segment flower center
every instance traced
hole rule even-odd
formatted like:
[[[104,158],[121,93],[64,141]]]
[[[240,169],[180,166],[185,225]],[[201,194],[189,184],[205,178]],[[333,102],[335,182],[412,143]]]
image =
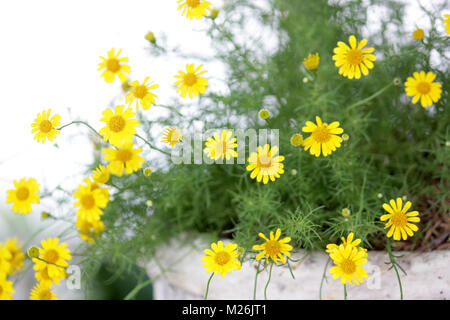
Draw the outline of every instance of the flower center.
[[[48,269],[46,266],[41,272],[41,274],[42,278],[46,280],[50,280],[50,278],[48,274]]]
[[[198,7],[200,4],[200,0],[187,0],[186,2],[189,7],[194,8]]]
[[[227,264],[230,261],[231,257],[229,253],[225,251],[220,251],[222,252],[217,253],[214,258],[216,263],[222,266],[223,265]]]
[[[222,144],[222,154],[226,154],[227,148],[227,141],[223,141]]]
[[[425,82],[420,82],[417,86],[417,91],[422,94],[428,94],[430,91],[431,87],[429,83]]]
[[[16,196],[19,201],[24,201],[28,199],[30,193],[28,188],[24,187],[21,187],[17,190],[16,195]]]
[[[40,122],[39,128],[41,132],[46,133],[50,132],[53,127],[52,123],[48,120],[44,120]]]
[[[42,300],[50,300],[51,298],[51,292],[48,290],[41,290],[39,293],[39,299]]]
[[[396,211],[398,212],[394,212],[394,214],[391,218],[392,224],[397,227],[401,227],[399,228],[406,226],[407,222],[407,217],[400,211]]]
[[[117,133],[123,130],[126,124],[125,119],[121,116],[114,116],[109,120],[108,125],[111,130],[112,131]]]
[[[193,86],[197,81],[197,77],[196,75],[192,73],[189,73],[185,75],[184,80],[184,84],[187,86]]]
[[[274,240],[270,240],[266,242],[265,249],[269,256],[274,256],[280,253],[280,251],[281,247],[279,242]]]
[[[135,87],[134,92],[134,96],[139,99],[142,99],[147,95],[148,91],[146,86],[144,85],[139,85]]]
[[[114,73],[120,70],[120,64],[118,60],[119,59],[113,58],[107,60],[106,67],[109,71]]]
[[[260,168],[266,168],[266,169],[271,167],[272,165],[272,158],[267,156],[268,155],[259,155],[258,159],[257,160],[257,166]]]
[[[133,156],[133,153],[131,151],[127,150],[118,150],[117,152],[116,159],[122,162],[127,162],[131,160]]]
[[[363,53],[358,49],[353,49],[347,52],[347,60],[349,64],[354,65],[360,65],[363,60]]]
[[[86,194],[88,195],[84,195],[81,199],[81,203],[83,208],[88,209],[88,210],[93,208],[95,205],[95,201],[94,197],[90,194]]]
[[[344,273],[348,274],[352,274],[354,273],[356,269],[356,265],[354,261],[350,259],[345,259],[340,265]]]
[[[57,251],[53,249],[47,250],[44,256],[44,260],[51,263],[56,263],[58,261],[59,257],[59,255]]]
[[[320,143],[324,143],[329,141],[331,136],[328,129],[327,130],[326,125],[322,126],[324,127],[318,127],[312,134],[313,139],[317,142]]]

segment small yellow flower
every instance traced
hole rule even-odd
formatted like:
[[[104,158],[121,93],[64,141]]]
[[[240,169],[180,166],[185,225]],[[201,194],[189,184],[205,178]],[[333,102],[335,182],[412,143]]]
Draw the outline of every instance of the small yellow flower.
[[[392,198],[390,201],[390,205],[384,202],[383,206],[384,210],[388,212],[388,214],[385,214],[380,217],[381,222],[388,220],[385,226],[385,229],[391,227],[388,232],[387,235],[388,238],[392,236],[394,240],[406,240],[408,236],[412,237],[414,233],[418,228],[414,223],[420,222],[419,213],[420,212],[416,211],[408,212],[411,206],[411,201],[406,202],[404,206],[401,198],[397,198],[395,202]]]
[[[134,81],[130,83],[131,88],[132,90],[127,94],[126,98],[126,102],[130,105],[136,100],[136,110],[139,110],[139,105],[141,105],[144,110],[149,110],[152,104],[155,104],[155,98],[158,98],[158,96],[150,91],[154,89],[159,88],[159,84],[147,83],[150,78],[146,77],[141,85],[138,81]]]
[[[303,136],[301,134],[297,134],[297,133],[292,135],[290,141],[291,145],[296,146],[294,147],[301,146],[303,143]]]
[[[145,39],[150,42],[153,43],[157,42],[156,41],[155,37],[153,32],[149,31],[145,36]]]
[[[308,58],[304,58],[304,59],[303,63],[307,69],[312,71],[317,69],[318,67],[320,58],[318,53],[313,54],[309,53],[308,56]]]
[[[216,19],[220,11],[219,9],[212,9],[210,13],[211,20],[212,18],[213,20]]]
[[[219,274],[223,277],[233,269],[240,270],[241,266],[240,262],[236,258],[240,255],[237,251],[237,244],[231,243],[227,244],[224,248],[223,241],[219,241],[211,244],[211,249],[204,250],[205,255],[200,260],[204,262],[203,266],[209,274],[209,272],[213,271],[215,275]]]
[[[145,168],[143,171],[143,173],[146,177],[150,177],[152,173],[152,170],[149,168]]]
[[[6,275],[5,273],[0,273],[0,300],[12,300],[13,298],[11,294],[14,293],[15,290],[13,288],[13,282],[7,280]]]
[[[137,154],[142,153],[142,149],[139,148],[135,149],[133,142],[128,142],[117,148],[118,149],[108,148],[102,149],[102,151],[105,155],[104,159],[109,162],[108,166],[108,170],[113,174],[118,176],[122,176],[124,171],[128,175],[133,173],[137,171],[142,168],[142,163],[146,160]]]
[[[161,142],[169,144],[172,147],[181,141],[182,135],[179,129],[171,127],[169,128],[167,128],[165,132],[163,134],[163,138],[161,141]]]
[[[350,215],[350,210],[347,208],[343,208],[341,212],[342,216],[347,217],[351,216]]]
[[[34,269],[38,271],[35,273],[35,277],[39,282],[40,283],[47,286],[52,286],[54,282],[54,284],[59,284],[61,279],[62,279],[66,278],[66,273],[60,272],[62,273],[54,274],[52,279],[49,275],[48,272],[48,266],[46,266],[39,270],[37,264],[36,266],[35,264]]]
[[[261,109],[259,112],[259,117],[264,120],[268,119],[270,116],[270,112],[266,109]]]
[[[36,118],[34,122],[32,123],[31,127],[33,128],[31,132],[36,134],[33,138],[39,142],[45,143],[46,139],[53,141],[60,132],[59,130],[55,129],[57,126],[61,125],[60,120],[61,119],[60,115],[56,114],[51,117],[50,118],[51,108],[46,111],[41,112],[43,113],[38,113]]]
[[[5,273],[3,274],[9,275],[11,270],[11,262],[10,262],[12,257],[11,253],[9,251],[3,243],[0,243],[0,273]]]
[[[82,240],[86,241],[90,244],[94,244],[96,240],[104,230],[105,228],[104,223],[100,220],[88,220],[81,217],[78,217],[76,223],[77,228],[79,233]]]
[[[35,287],[31,290],[30,299],[33,300],[58,300],[57,297],[56,293],[52,292],[52,287],[47,284],[39,283],[35,285]]]
[[[255,257],[258,261],[265,257],[266,258],[266,262],[268,265],[270,259],[277,264],[280,259],[282,263],[286,263],[286,259],[285,256],[290,257],[290,251],[294,248],[288,244],[291,240],[291,237],[286,237],[280,240],[279,239],[281,235],[281,231],[278,227],[274,235],[273,231],[270,232],[270,238],[267,238],[263,233],[259,233],[259,236],[265,240],[266,242],[260,245],[255,245],[251,248],[254,250],[262,251]]]
[[[99,131],[100,135],[104,135],[104,141],[108,141],[115,146],[119,146],[126,142],[131,142],[136,131],[135,127],[139,126],[139,122],[135,119],[131,118],[136,115],[130,107],[124,110],[124,106],[120,105],[115,107],[114,113],[111,109],[107,109],[102,113],[104,117],[100,120],[106,123],[106,126]]]
[[[217,160],[220,158],[224,159],[225,157],[228,161],[232,157],[237,158],[237,152],[233,149],[238,146],[236,142],[237,138],[232,138],[232,131],[228,131],[223,129],[220,137],[218,132],[214,132],[213,137],[215,138],[208,138],[205,144],[206,146],[204,151],[210,159]]]
[[[15,213],[26,214],[32,212],[32,208],[31,204],[36,202],[36,204],[40,203],[39,190],[39,185],[33,177],[28,179],[24,178],[18,181],[14,180],[14,184],[17,189],[7,190],[7,203],[13,203],[12,209]]]
[[[340,147],[343,139],[337,135],[343,133],[343,129],[339,127],[339,122],[335,121],[328,125],[327,123],[323,123],[320,117],[316,116],[316,124],[310,121],[307,121],[305,126],[302,129],[303,132],[310,132],[312,135],[305,139],[303,143],[304,150],[310,149],[310,154],[314,155],[318,158],[322,152],[325,157],[329,155],[339,147]]]
[[[203,16],[207,15],[207,10],[211,10],[211,5],[212,4],[207,1],[203,0],[178,0],[178,4],[179,6],[177,10],[183,9],[182,15],[184,15],[191,20],[194,18],[198,20],[202,18]]]
[[[39,248],[39,259],[33,257],[33,261],[35,264],[35,270],[40,271],[47,267],[47,273],[49,278],[53,281],[58,281],[55,279],[60,279],[65,277],[66,273],[65,268],[67,268],[68,264],[67,260],[71,260],[70,250],[67,247],[67,243],[63,243],[59,244],[59,238],[55,237],[56,238],[49,238],[46,240],[42,240],[41,243],[42,248]]]
[[[98,221],[103,213],[102,209],[106,208],[109,200],[105,193],[99,188],[93,188],[93,183],[89,180],[85,180],[86,185],[80,184],[77,190],[74,191],[73,196],[79,200],[73,204],[76,207],[80,207],[77,212],[77,217],[87,220],[92,221]]]
[[[178,71],[178,75],[174,77],[181,80],[175,81],[174,85],[179,86],[176,91],[181,93],[181,97],[185,98],[187,93],[191,99],[193,99],[193,95],[198,96],[200,94],[204,94],[208,85],[208,80],[200,76],[207,72],[206,70],[200,71],[202,64],[195,68],[194,64],[187,64],[186,67],[186,72]]]
[[[425,73],[425,71],[421,71],[419,72],[414,72],[412,77],[408,77],[405,83],[405,91],[408,96],[415,96],[412,100],[413,105],[420,100],[422,107],[430,106],[434,103],[438,102],[441,96],[441,83],[433,82],[436,77],[436,75],[432,72]]]
[[[329,271],[329,273],[333,274],[333,279],[341,278],[341,283],[345,284],[348,282],[353,285],[353,281],[358,285],[364,282],[364,278],[368,278],[368,274],[361,265],[367,263],[367,260],[363,258],[367,255],[364,250],[357,250],[359,249],[352,244],[348,243],[339,245],[336,249],[330,252],[330,257],[333,261],[335,265]]]
[[[416,30],[413,32],[412,36],[414,40],[422,40],[424,37],[424,31],[421,29],[417,27],[416,26]]]
[[[92,177],[94,182],[98,184],[102,185],[106,184],[109,180],[110,178],[110,174],[108,169],[102,165],[100,165],[93,171],[93,175]]]
[[[107,58],[101,57],[102,61],[99,65],[98,70],[106,69],[101,75],[105,80],[106,82],[110,83],[114,82],[116,74],[122,82],[127,81],[127,75],[124,73],[130,73],[130,66],[122,63],[129,61],[127,57],[119,58],[119,56],[122,50],[120,49],[116,54],[114,48],[108,51]]]
[[[444,15],[445,19],[443,20],[445,27],[447,35],[448,34],[450,34],[450,14],[446,14]]]
[[[360,79],[362,73],[365,77],[369,73],[368,69],[372,69],[374,67],[373,63],[376,59],[375,55],[370,53],[374,52],[374,48],[363,49],[367,43],[367,39],[363,39],[358,44],[355,36],[351,35],[349,38],[350,47],[340,40],[337,44],[339,46],[334,49],[335,55],[331,58],[336,61],[335,66],[339,68],[339,74],[350,79],[357,78],[355,79]]]
[[[284,174],[284,166],[281,162],[286,158],[280,155],[277,156],[279,150],[277,146],[270,148],[270,145],[266,144],[264,147],[258,146],[257,148],[257,152],[252,152],[248,160],[249,164],[246,168],[247,171],[252,171],[249,178],[253,179],[256,178],[257,182],[263,181],[264,185],[268,183],[269,179],[274,182],[276,178],[280,178],[280,174]]]
[[[22,250],[17,238],[7,240],[5,246],[6,250],[10,253],[11,258],[6,260],[10,263],[11,268],[9,274],[13,275],[20,271],[24,266],[24,260],[25,256]],[[0,265],[1,263],[1,257],[0,259]]]
[[[362,252],[363,257],[367,257],[368,256],[367,251],[367,249],[360,247],[358,247],[361,242],[361,240],[359,239],[355,239],[354,241],[354,233],[352,232],[346,237],[348,238],[341,237],[341,239],[342,243],[340,244],[346,245],[348,244],[353,246]],[[328,244],[326,247],[326,253],[330,253],[339,248],[339,246],[335,244]]]

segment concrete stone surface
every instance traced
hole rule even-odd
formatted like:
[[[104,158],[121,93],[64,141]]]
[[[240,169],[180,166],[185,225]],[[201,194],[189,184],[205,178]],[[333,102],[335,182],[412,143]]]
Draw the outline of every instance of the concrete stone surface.
[[[209,275],[202,266],[201,256],[204,256],[203,250],[209,247],[209,243],[197,237],[194,241],[174,241],[165,248],[161,248],[156,255],[146,266],[148,273],[154,280],[154,289],[155,299],[203,299]],[[328,270],[332,267],[332,262],[328,263],[325,278],[322,282],[325,267],[329,256],[323,252],[317,252],[307,253],[302,250],[292,255],[292,259],[301,261],[290,263],[295,279],[293,279],[287,265],[274,266],[271,280],[267,293],[267,298],[285,300],[293,299],[303,300],[320,299],[320,289],[322,281],[321,299],[344,299],[343,287],[339,280],[333,280]],[[395,252],[396,255],[404,255],[398,261],[408,275],[400,274],[405,300],[424,299],[450,299],[450,251],[433,251],[424,253],[400,252]],[[365,282],[360,285],[347,285],[348,299],[353,300],[380,299],[400,299],[399,287],[395,271],[385,264],[388,260],[387,252],[380,251],[369,251],[368,261],[364,266],[369,275]],[[213,300],[232,299],[253,299],[253,292],[256,268],[257,262],[245,260],[240,271],[234,270],[223,278],[219,275],[214,276],[211,282],[208,298]],[[264,299],[264,287],[268,278],[268,268],[258,275],[256,299]]]

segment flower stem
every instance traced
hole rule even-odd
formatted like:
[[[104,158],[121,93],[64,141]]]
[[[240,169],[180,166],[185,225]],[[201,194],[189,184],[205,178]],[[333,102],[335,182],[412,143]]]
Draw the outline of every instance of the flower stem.
[[[344,300],[347,300],[347,293],[346,284],[344,284]]]
[[[141,136],[137,134],[135,134],[136,137],[140,139],[145,143],[152,149],[160,152],[161,153],[162,153],[168,156],[171,156],[171,154],[158,148],[154,146],[147,140]]]
[[[207,283],[206,291],[205,293],[204,300],[207,300],[207,297],[209,290],[210,283],[212,278],[213,278],[214,274],[215,273],[212,273]]]
[[[390,262],[396,273],[397,279],[399,284],[400,292],[400,299],[403,300],[403,290],[401,281],[399,273],[397,267],[397,263],[393,254],[392,255],[391,241],[388,237],[386,244],[386,247],[388,254]]]
[[[327,267],[331,260],[330,256],[329,258],[328,256],[327,262],[326,262],[322,276],[321,282],[320,285],[319,295],[319,299],[322,300],[322,291],[323,283],[326,278],[326,273]]]
[[[388,85],[384,87],[370,96],[353,104],[348,107],[348,109],[352,109],[353,108],[364,104],[370,101],[375,98],[388,89],[395,84],[393,84],[392,80]]]
[[[267,289],[271,279],[271,275],[273,266],[274,263],[272,261],[271,264],[269,272],[269,277],[265,286],[264,291],[264,297],[266,301],[267,299]]]
[[[73,124],[82,124],[86,126],[91,130],[96,133],[99,137],[103,139],[103,137],[91,126],[87,123],[83,121],[73,121],[69,123],[58,128],[55,129],[59,131],[66,127],[67,127]]]
[[[260,272],[259,268],[260,266],[261,260],[259,260],[258,263],[257,267],[256,272],[254,283],[253,296],[253,300],[256,300],[256,296],[257,280],[258,276]]]

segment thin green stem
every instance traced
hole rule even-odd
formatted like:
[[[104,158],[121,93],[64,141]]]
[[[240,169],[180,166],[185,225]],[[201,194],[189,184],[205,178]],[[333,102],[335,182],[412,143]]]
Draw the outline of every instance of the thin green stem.
[[[264,297],[266,301],[267,299],[267,289],[271,279],[272,270],[273,266],[274,263],[272,261],[271,264],[269,272],[269,276],[266,284],[264,290]]]
[[[212,273],[207,283],[206,291],[205,293],[204,300],[207,300],[207,298],[209,290],[210,283],[212,278],[213,278],[214,274],[214,273]]]
[[[391,83],[384,87],[367,98],[366,98],[355,103],[349,106],[347,109],[351,109],[364,104],[370,101],[375,98],[388,89],[395,84],[392,81]]]
[[[256,271],[254,283],[253,296],[253,300],[256,300],[256,296],[257,280],[258,276],[260,272],[259,268],[260,266],[261,260],[259,260],[258,263]]]
[[[171,156],[171,154],[158,148],[154,146],[147,140],[141,136],[137,134],[135,134],[136,137],[140,139],[145,143],[152,149],[160,152],[168,156]]]
[[[319,299],[322,300],[322,291],[323,283],[326,278],[326,273],[327,267],[331,260],[331,259],[329,256],[328,259],[325,265],[320,285],[319,295]]]
[[[344,300],[347,300],[347,293],[346,284],[342,285],[344,286]]]
[[[139,292],[141,290],[148,285],[152,283],[152,279],[148,279],[148,280],[143,282],[135,287],[124,299],[125,300],[130,300],[134,298]]]
[[[386,247],[388,254],[390,262],[396,273],[397,279],[399,284],[400,294],[400,299],[403,300],[403,290],[401,281],[399,273],[397,267],[397,263],[395,259],[395,257],[392,252],[391,244],[391,240],[388,238],[386,243]]]
[[[99,137],[103,139],[103,137],[91,126],[87,123],[83,121],[72,121],[72,122],[55,129],[60,131],[64,128],[69,126],[73,124],[82,124],[86,126],[92,131],[96,133]]]

